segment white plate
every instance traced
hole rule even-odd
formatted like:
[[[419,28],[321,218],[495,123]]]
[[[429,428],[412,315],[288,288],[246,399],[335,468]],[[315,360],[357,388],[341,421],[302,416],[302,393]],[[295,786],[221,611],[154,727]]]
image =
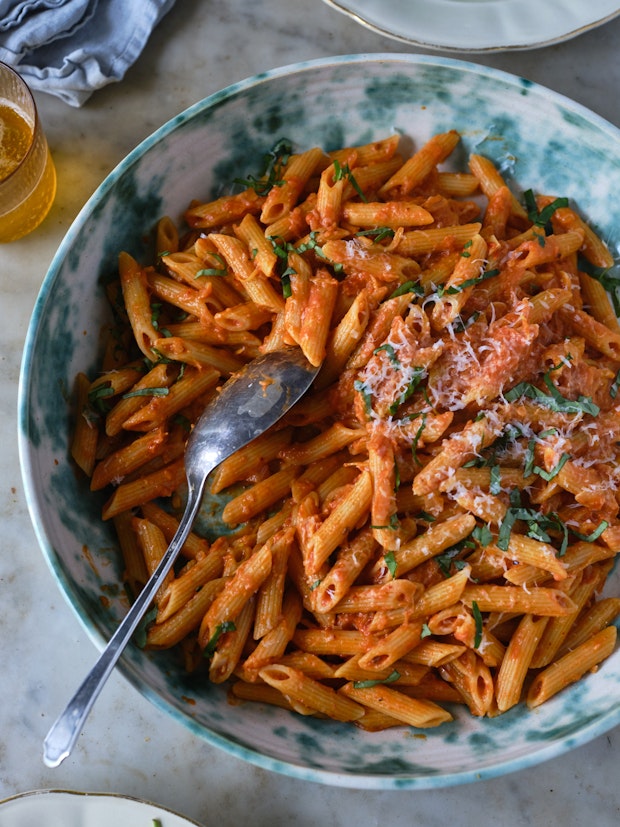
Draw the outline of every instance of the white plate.
[[[43,827],[155,827],[196,827],[200,825],[156,804],[114,794],[72,792],[68,791],[51,790],[29,792],[0,801],[0,823],[2,827],[32,827],[37,824]]]
[[[480,52],[537,48],[566,40],[611,20],[620,14],[620,6],[616,0],[506,0],[323,0],[329,5],[376,32],[423,48],[465,52]]]

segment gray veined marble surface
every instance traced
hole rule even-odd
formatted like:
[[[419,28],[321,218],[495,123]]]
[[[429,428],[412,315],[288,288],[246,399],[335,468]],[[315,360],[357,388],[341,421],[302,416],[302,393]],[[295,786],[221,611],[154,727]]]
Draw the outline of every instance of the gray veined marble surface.
[[[408,51],[404,46],[357,25],[318,0],[263,0],[259,4],[235,0],[178,0],[122,83],[98,91],[81,110],[72,109],[49,96],[36,96],[58,170],[58,198],[46,222],[28,238],[0,248],[0,379],[4,391],[0,396],[0,551],[0,799],[26,790],[52,788],[116,792],[152,800],[214,827],[251,823],[259,827],[331,825],[338,827],[377,825],[432,827],[450,822],[463,827],[486,825],[584,825],[595,819],[599,827],[617,824],[620,818],[620,733],[618,729],[547,763],[502,778],[439,791],[387,792],[353,790],[309,784],[249,766],[206,744],[156,710],[118,675],[113,675],[96,706],[73,755],[54,771],[42,763],[42,740],[52,722],[97,655],[57,588],[38,548],[25,505],[18,462],[16,432],[17,384],[24,336],[36,295],[56,248],[77,212],[104,177],[137,143],[178,112],[216,90],[261,71],[300,60],[347,53]],[[619,19],[567,42],[541,50],[466,56],[471,60],[521,75],[579,101],[620,128]]]

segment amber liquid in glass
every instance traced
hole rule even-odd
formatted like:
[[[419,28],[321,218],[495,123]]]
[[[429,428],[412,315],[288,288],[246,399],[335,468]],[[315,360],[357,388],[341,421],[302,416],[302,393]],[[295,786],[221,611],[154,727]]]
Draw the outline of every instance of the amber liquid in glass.
[[[21,237],[36,227],[46,215],[55,197],[56,185],[55,169],[45,140],[40,132],[33,134],[33,127],[14,107],[0,100],[0,185],[4,182],[8,185],[12,175],[20,175],[19,190],[19,197],[7,208],[0,197],[0,242],[8,242]],[[16,171],[22,162],[27,171]]]
[[[8,175],[14,171],[26,154],[32,142],[33,130],[26,120],[12,107],[0,101],[0,181],[5,179]]]

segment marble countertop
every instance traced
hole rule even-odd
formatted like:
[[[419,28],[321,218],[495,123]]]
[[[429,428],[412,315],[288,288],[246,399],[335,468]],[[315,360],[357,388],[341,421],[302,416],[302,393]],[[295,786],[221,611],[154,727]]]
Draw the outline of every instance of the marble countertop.
[[[600,827],[619,823],[620,791],[617,778],[620,755],[620,728],[552,761],[497,779],[439,791],[387,792],[342,789],[307,783],[250,766],[204,743],[148,703],[120,676],[114,673],[94,709],[73,755],[54,771],[43,766],[42,741],[50,725],[97,656],[96,651],[57,588],[40,551],[31,526],[21,485],[16,436],[17,383],[24,337],[37,292],[56,249],[77,212],[104,177],[139,141],[181,110],[222,87],[256,73],[296,61],[340,54],[413,51],[403,44],[374,33],[322,3],[303,0],[202,0],[179,0],[154,33],[142,55],[123,80],[98,92],[80,109],[73,109],[47,95],[36,96],[58,170],[58,197],[45,223],[28,238],[0,248],[0,304],[4,313],[0,336],[0,513],[1,524],[0,585],[0,799],[28,790],[47,788],[115,792],[147,799],[181,812],[211,827],[226,827],[251,822],[256,827],[279,825],[350,827],[377,825],[433,827],[451,821],[460,827],[496,823],[510,827],[533,824],[583,825],[594,817]],[[619,19],[565,43],[530,51],[457,56],[524,76],[582,103],[620,128]]]

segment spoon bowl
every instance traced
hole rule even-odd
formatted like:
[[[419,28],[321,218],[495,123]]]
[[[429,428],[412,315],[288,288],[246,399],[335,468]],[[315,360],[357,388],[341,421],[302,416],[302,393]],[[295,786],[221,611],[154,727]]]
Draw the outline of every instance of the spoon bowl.
[[[188,489],[186,506],[177,530],[160,562],[89,673],[49,731],[44,742],[44,763],[50,767],[57,767],[70,754],[82,727],[96,699],[174,562],[190,531],[199,509],[207,477],[222,461],[263,433],[280,419],[307,391],[317,374],[320,366],[312,366],[298,347],[266,353],[251,361],[229,379],[209,403],[193,428],[185,448],[185,467]]]

